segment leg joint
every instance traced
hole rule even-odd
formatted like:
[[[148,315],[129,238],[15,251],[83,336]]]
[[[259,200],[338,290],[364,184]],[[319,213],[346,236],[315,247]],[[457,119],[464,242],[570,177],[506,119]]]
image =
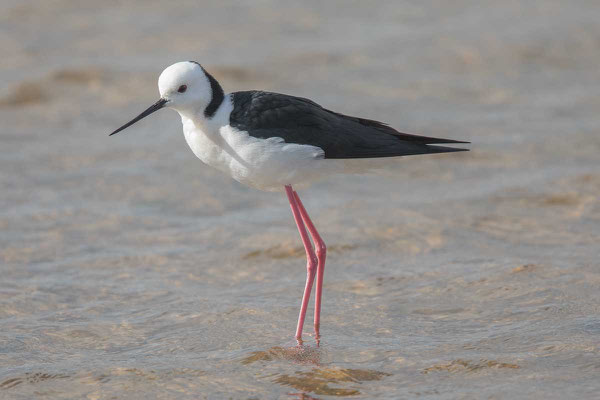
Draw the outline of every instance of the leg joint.
[[[316,244],[316,253],[317,257],[321,258],[326,256],[327,249],[325,243],[321,241]]]

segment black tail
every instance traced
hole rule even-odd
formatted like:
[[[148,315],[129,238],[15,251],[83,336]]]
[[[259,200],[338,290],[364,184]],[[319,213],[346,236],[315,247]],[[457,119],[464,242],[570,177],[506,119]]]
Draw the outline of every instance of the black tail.
[[[393,135],[408,142],[426,144],[470,144],[470,142],[439,138],[430,137],[411,134],[399,132],[385,123],[379,121],[362,118],[346,116],[343,117],[353,119],[362,125],[374,128],[382,132]]]
[[[427,154],[444,153],[450,152],[454,152],[469,151],[469,149],[463,148],[458,148],[443,146],[431,145],[427,145],[425,146],[428,150]],[[450,140],[446,142],[440,142],[443,143],[469,143],[471,142],[456,141],[452,141]]]
[[[402,133],[394,130],[393,135],[397,137],[402,140],[415,143],[430,144],[470,144],[470,142],[465,141],[461,141],[449,139],[438,138]]]
[[[412,143],[400,140],[396,143],[378,147],[373,147],[355,148],[350,152],[347,151],[343,153],[340,152],[334,155],[326,155],[325,158],[342,159],[365,158],[371,158],[394,157],[416,155],[469,151],[469,149],[461,148],[457,148],[442,146],[430,145],[418,143]]]

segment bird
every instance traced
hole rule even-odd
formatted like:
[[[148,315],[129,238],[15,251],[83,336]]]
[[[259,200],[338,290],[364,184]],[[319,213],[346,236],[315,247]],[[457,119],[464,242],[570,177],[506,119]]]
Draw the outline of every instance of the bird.
[[[444,146],[438,144],[465,144],[470,142],[402,133],[382,122],[342,114],[328,109],[307,98],[259,90],[241,91],[225,94],[220,84],[202,65],[195,61],[182,61],[169,66],[160,75],[158,81],[160,99],[130,121],[108,135],[112,136],[160,109],[169,108],[178,112],[182,120],[184,137],[195,156],[208,165],[227,174],[241,183],[259,190],[285,192],[306,254],[307,262],[307,275],[294,337],[301,345],[304,324],[313,284],[315,288],[314,315],[314,334],[318,345],[320,337],[321,302],[327,247],[306,210],[294,186],[307,184],[324,176],[356,170],[356,165],[350,169],[347,162],[357,159],[391,157],[464,151],[469,149]]]

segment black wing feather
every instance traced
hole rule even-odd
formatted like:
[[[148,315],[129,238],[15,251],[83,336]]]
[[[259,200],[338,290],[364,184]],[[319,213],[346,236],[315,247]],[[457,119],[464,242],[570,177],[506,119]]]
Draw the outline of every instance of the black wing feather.
[[[281,94],[258,91],[233,92],[233,109],[230,116],[230,124],[238,129],[246,131],[252,136],[259,138],[282,137],[285,142],[317,146],[323,150],[326,158],[338,159],[384,157],[462,151],[467,149],[429,145],[439,143],[469,143],[461,141],[428,137],[401,133],[384,123],[372,120],[349,116],[328,110],[308,99]]]

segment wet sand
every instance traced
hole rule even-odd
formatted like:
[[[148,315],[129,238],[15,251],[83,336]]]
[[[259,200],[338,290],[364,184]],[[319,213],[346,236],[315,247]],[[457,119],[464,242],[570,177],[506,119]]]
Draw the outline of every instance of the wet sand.
[[[187,2],[30,2],[7,0],[0,5],[2,59],[0,98],[0,273],[0,398],[162,398],[305,399],[346,398],[594,398],[600,390],[600,201],[600,5],[593,1],[453,2],[314,2],[226,2],[198,4]],[[285,196],[248,189],[200,163],[186,146],[177,114],[166,110],[112,138],[106,135],[157,100],[156,78],[166,65],[191,58],[200,62],[229,90],[264,89],[308,97],[336,111],[385,121],[401,131],[472,141],[472,152],[386,160],[379,175],[331,177],[299,192],[329,246],[324,288],[321,347],[316,347],[307,324],[305,348],[294,348],[293,334],[305,275],[303,253]]]

